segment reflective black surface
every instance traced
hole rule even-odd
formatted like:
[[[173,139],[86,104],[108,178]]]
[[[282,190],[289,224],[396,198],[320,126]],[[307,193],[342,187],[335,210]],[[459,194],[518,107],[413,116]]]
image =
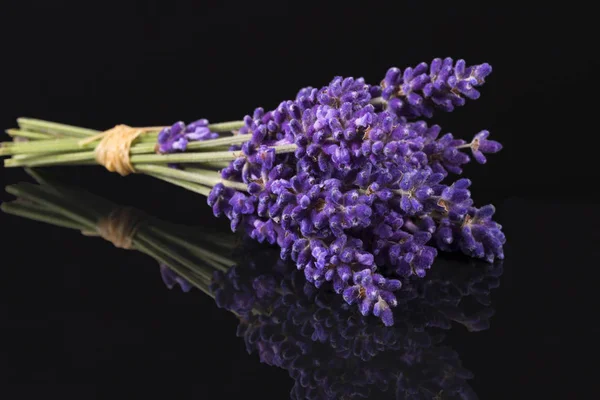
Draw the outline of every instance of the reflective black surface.
[[[199,2],[120,2],[119,6],[57,1],[7,3],[0,14],[2,42],[2,89],[7,103],[0,113],[1,127],[13,127],[15,118],[26,115],[104,130],[118,122],[138,126],[159,125],[205,117],[213,121],[231,120],[251,112],[256,106],[273,107],[305,85],[324,85],[336,74],[359,76],[376,82],[392,64],[405,67],[440,55],[493,64],[494,70],[479,99],[454,112],[434,119],[447,131],[464,138],[486,128],[506,147],[485,166],[469,166],[464,173],[473,180],[473,197],[478,204],[493,203],[508,240],[498,288],[490,289],[490,306],[472,298],[463,302],[469,316],[481,309],[493,308],[489,329],[471,332],[463,324],[453,321],[443,340],[473,377],[466,382],[480,399],[595,398],[598,390],[596,361],[598,357],[597,268],[600,219],[596,183],[600,177],[594,140],[594,101],[588,100],[597,58],[590,12],[579,6],[512,7],[493,4],[434,7],[424,1],[327,9],[295,3],[222,5]],[[262,363],[256,351],[248,355],[244,339],[236,336],[239,319],[198,289],[166,288],[157,261],[140,252],[118,249],[99,238],[82,236],[79,232],[0,213],[2,279],[0,283],[0,380],[8,398],[156,398],[288,399],[295,381],[286,370]],[[215,220],[202,197],[143,176],[121,178],[95,167],[50,169],[60,182],[84,189],[120,205],[131,205],[158,219],[195,228],[209,235],[229,232],[228,222]],[[486,268],[451,256],[433,265],[441,273],[451,267],[477,274]],[[1,186],[33,180],[21,170],[0,168]],[[308,359],[332,358],[331,348],[319,343]],[[264,249],[250,247],[242,257],[243,263],[253,262]],[[388,372],[401,366],[392,353],[383,365]],[[404,315],[414,325],[418,320],[414,307]],[[4,203],[15,197],[2,191],[0,197]],[[434,350],[426,356],[439,360]],[[375,390],[370,398],[383,398]]]

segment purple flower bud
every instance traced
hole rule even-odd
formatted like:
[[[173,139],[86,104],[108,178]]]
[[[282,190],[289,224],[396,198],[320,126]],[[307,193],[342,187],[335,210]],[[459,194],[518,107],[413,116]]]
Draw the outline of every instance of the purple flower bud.
[[[368,253],[364,252],[366,253],[356,253],[355,257],[356,257],[357,262],[362,265],[368,266],[372,266],[374,263],[374,259],[372,254]]]
[[[401,71],[399,68],[393,67],[387,71],[384,80],[386,86],[395,86],[399,84],[401,77]]]
[[[350,266],[346,264],[342,264],[336,268],[337,272],[339,276],[343,282],[347,282],[351,277],[352,276],[352,272]]]
[[[349,304],[353,304],[359,300],[360,294],[360,287],[357,285],[353,286],[351,286],[344,290],[343,295],[344,300]]]
[[[360,313],[364,316],[366,316],[370,314],[373,308],[373,302],[370,298],[366,297],[359,303],[359,309]]]

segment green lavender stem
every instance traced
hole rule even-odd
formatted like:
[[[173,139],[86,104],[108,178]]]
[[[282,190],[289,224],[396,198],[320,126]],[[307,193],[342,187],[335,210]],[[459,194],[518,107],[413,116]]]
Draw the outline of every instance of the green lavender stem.
[[[245,183],[223,180],[217,172],[208,170],[196,169],[192,172],[175,169],[166,167],[148,164],[135,165],[136,171],[143,173],[155,173],[165,177],[168,177],[201,184],[207,186],[212,187],[218,183],[222,183],[226,186],[243,191],[247,191],[247,186]]]
[[[192,163],[186,163],[186,170],[192,172],[194,171],[191,171],[194,167],[211,168],[214,170],[219,170],[229,166],[230,162],[228,161],[216,161],[212,162],[205,162],[196,164]]]
[[[88,151],[86,152],[61,154],[40,155],[39,157],[22,159],[6,159],[4,162],[5,167],[20,167],[25,166],[29,167],[40,166],[47,166],[74,163],[81,163],[94,160],[95,156],[94,151]]]
[[[101,132],[101,131],[74,126],[65,124],[42,120],[29,118],[18,118],[17,121],[21,128],[28,129],[55,134],[61,134],[76,137],[84,138],[95,135]],[[214,132],[227,132],[239,129],[244,126],[244,121],[229,121],[227,122],[217,123],[208,125],[209,129]],[[156,134],[157,134],[161,127],[157,127]]]
[[[69,125],[29,118],[18,118],[17,120],[19,127],[29,130],[33,130],[58,135],[62,135],[83,138],[99,133],[98,131]]]
[[[4,131],[10,136],[14,138],[16,137],[20,137],[37,141],[34,146],[42,146],[49,142],[55,141],[59,139],[63,142],[78,143],[86,138],[78,138],[68,137],[58,134],[51,134],[32,130],[8,129]],[[135,143],[156,143],[157,139],[156,135],[150,135],[147,134],[141,135],[135,140]],[[14,147],[17,149],[22,145],[31,146],[31,142],[16,142],[1,142],[1,147]]]
[[[383,107],[387,106],[387,101],[381,97],[379,97],[371,99],[370,103],[374,106],[377,107]]]
[[[238,135],[216,138],[216,139],[201,141],[196,141],[188,143],[187,150],[192,151],[207,148],[215,148],[228,146],[236,144],[240,144],[249,141],[253,135]]]
[[[14,137],[19,137],[36,140],[43,140],[56,138],[56,136],[47,133],[31,131],[15,129],[7,129],[6,132],[9,136]]]
[[[171,178],[166,177],[158,174],[152,173],[147,173],[145,174],[153,177],[186,189],[196,193],[198,193],[207,197],[210,193],[210,188],[194,183],[187,181]]]

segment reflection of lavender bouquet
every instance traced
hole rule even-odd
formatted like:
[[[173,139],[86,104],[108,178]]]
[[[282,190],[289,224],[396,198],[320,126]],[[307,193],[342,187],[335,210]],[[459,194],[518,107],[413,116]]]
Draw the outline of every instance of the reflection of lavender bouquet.
[[[470,331],[486,330],[493,310],[488,307],[490,290],[497,286],[502,267],[492,264],[469,265],[442,259],[426,278],[404,277],[394,313],[395,325],[388,328],[376,320],[358,313],[330,289],[309,284],[293,264],[280,260],[275,249],[229,235],[204,237],[201,229],[176,225],[150,217],[132,209],[119,207],[95,196],[55,184],[49,185],[44,177],[32,172],[42,185],[20,184],[6,188],[18,197],[17,201],[1,205],[4,211],[89,233],[96,232],[120,247],[140,250],[150,255],[160,263],[161,276],[169,288],[179,285],[185,292],[195,287],[214,297],[219,307],[227,309],[239,317],[238,335],[244,338],[248,352],[256,352],[264,363],[286,369],[295,382],[291,394],[292,399],[410,398],[477,398],[467,383],[472,374],[463,368],[456,352],[443,344],[443,331],[451,328],[452,321],[462,324]],[[477,308],[467,313],[465,306],[470,299]]]
[[[84,191],[53,182],[52,178],[39,171],[27,170],[28,173],[38,181],[39,185],[24,182],[7,186],[5,191],[17,197],[14,201],[1,203],[1,210],[7,213],[79,231],[87,236],[100,236],[119,248],[135,250],[148,254],[158,262],[163,280],[169,289],[179,284],[184,291],[188,291],[192,285],[209,293],[208,288],[214,270],[225,270],[234,263],[228,256],[235,247],[239,237],[226,232],[222,233],[215,232],[207,233],[199,226],[193,227],[175,224],[155,218],[131,207],[124,207]]]
[[[205,195],[215,215],[226,215],[234,231],[242,227],[257,241],[280,245],[282,258],[293,260],[309,282],[318,287],[327,282],[350,304],[356,304],[363,315],[374,314],[391,326],[400,278],[413,275],[424,277],[437,255],[437,250],[458,251],[490,261],[503,258],[504,235],[492,218],[495,209],[490,204],[476,209],[470,196],[468,179],[445,180],[450,173],[459,175],[470,157],[462,151],[470,150],[478,163],[486,162],[485,154],[500,151],[501,144],[488,139],[489,132],[481,131],[468,143],[448,133],[440,136],[441,128],[419,119],[430,118],[435,110],[450,111],[479,96],[477,89],[491,72],[489,64],[466,66],[465,61],[446,58],[404,69],[390,68],[379,85],[369,85],[362,79],[336,77],[326,87],[301,89],[293,100],[283,101],[274,109],[266,112],[260,107],[241,121],[213,124],[204,119],[186,125],[182,121],[165,128],[133,128],[121,125],[98,135],[96,131],[35,120],[19,119],[21,130],[9,130],[12,136],[28,138],[28,143],[4,143],[0,155],[13,155],[4,166],[78,165],[98,163],[123,175],[135,172],[151,175]]]
[[[248,352],[257,352],[262,362],[288,370],[295,383],[291,396],[295,399],[386,398],[408,399],[433,398],[477,398],[465,381],[471,378],[471,373],[463,368],[457,354],[451,349],[442,345],[443,330],[450,329],[452,320],[472,331],[487,330],[493,310],[488,307],[490,290],[497,287],[502,268],[498,265],[469,265],[443,260],[426,279],[405,278],[394,314],[396,324],[392,327],[382,326],[357,313],[331,291],[315,288],[307,283],[296,269],[277,259],[273,252],[268,250],[225,271],[216,272],[211,288],[219,306],[231,310],[241,317],[237,333],[244,338]],[[464,306],[473,299],[477,309],[467,314]]]

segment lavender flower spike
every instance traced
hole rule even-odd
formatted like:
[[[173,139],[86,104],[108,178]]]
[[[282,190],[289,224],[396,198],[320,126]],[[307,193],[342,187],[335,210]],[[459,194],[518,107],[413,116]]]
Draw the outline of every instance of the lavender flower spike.
[[[382,89],[381,95],[387,102],[387,108],[398,115],[411,118],[424,116],[428,118],[432,117],[434,108],[449,112],[465,104],[465,98],[474,99],[479,98],[480,94],[476,87],[481,86],[492,70],[488,63],[467,67],[464,60],[458,60],[454,65],[453,58],[440,59],[436,57],[429,66],[425,63],[421,63],[413,68],[406,68],[402,74],[399,68],[390,68],[380,85]]]

